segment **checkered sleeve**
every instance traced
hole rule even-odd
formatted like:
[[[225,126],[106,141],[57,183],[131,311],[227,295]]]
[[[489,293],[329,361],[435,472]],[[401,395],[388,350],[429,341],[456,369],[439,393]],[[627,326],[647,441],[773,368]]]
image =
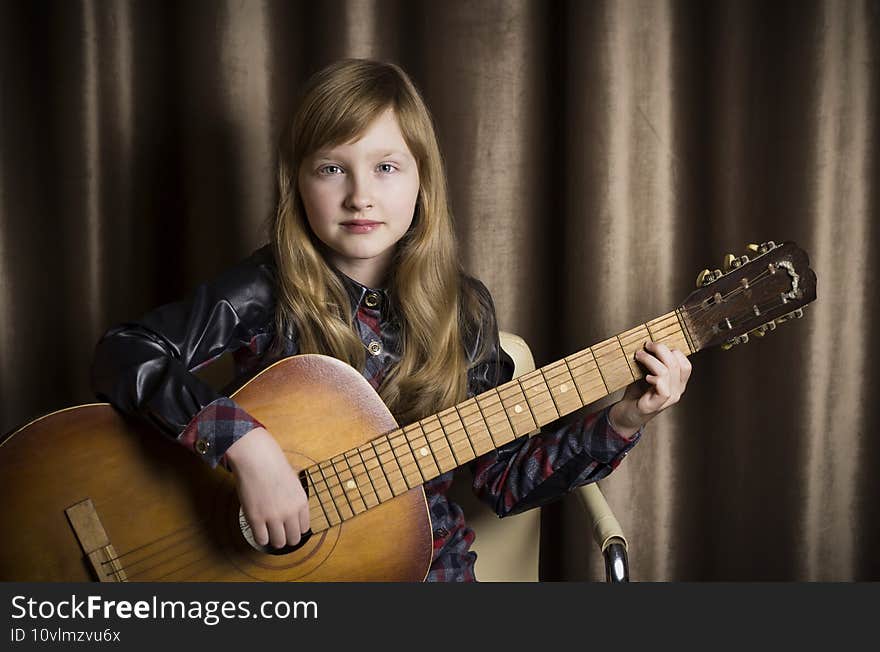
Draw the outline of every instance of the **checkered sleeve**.
[[[568,424],[549,428],[532,437],[521,437],[477,459],[472,468],[474,475],[473,487],[476,494],[502,517],[527,510],[550,502],[579,486],[596,481],[610,474],[640,439],[641,431],[630,438],[625,438],[613,429],[608,419],[609,408],[580,418]]]
[[[228,469],[225,453],[236,441],[253,429],[264,426],[230,398],[221,397],[207,405],[197,413],[176,440],[198,455],[213,468],[219,463]]]
[[[522,436],[476,459],[470,466],[474,476],[473,490],[480,499],[492,507],[499,516],[513,514],[548,503],[577,487],[600,479],[608,475],[641,438],[641,430],[628,439],[613,430],[608,418],[609,408],[570,420],[561,420],[544,427],[543,431],[532,437]],[[514,373],[514,362],[501,347],[493,301],[484,285],[478,284],[484,308],[483,320],[478,332],[484,339],[483,354],[470,356],[478,361],[468,371],[469,395],[474,396],[511,380]]]

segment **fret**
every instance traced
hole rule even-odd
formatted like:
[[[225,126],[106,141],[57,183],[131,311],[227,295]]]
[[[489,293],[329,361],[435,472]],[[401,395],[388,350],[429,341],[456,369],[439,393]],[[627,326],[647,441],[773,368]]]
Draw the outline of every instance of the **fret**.
[[[399,465],[403,472],[406,483],[411,489],[425,483],[425,478],[422,474],[417,461],[407,439],[401,430],[397,430],[387,435],[392,447],[392,451]]]
[[[306,468],[306,477],[308,481],[309,487],[311,490],[310,497],[314,499],[322,512],[328,525],[334,524],[327,512],[320,495],[320,492],[312,475],[310,470]],[[314,501],[310,500],[310,509]],[[315,518],[311,516],[311,508],[310,511],[310,518]]]
[[[365,462],[366,467],[373,483],[380,502],[393,498],[395,494],[391,486],[389,479],[374,447],[371,441],[357,449],[359,454]],[[375,466],[371,465],[371,462],[375,462]],[[379,473],[374,473],[374,471],[379,471]]]
[[[331,462],[337,470],[340,480],[340,484],[353,509],[356,514],[361,513],[368,509],[362,490],[361,485],[358,481],[350,465],[346,454],[331,458]]]
[[[316,532],[328,529],[332,524],[327,519],[322,507],[320,507],[317,499],[309,498],[309,517],[310,529],[314,532]]]
[[[568,358],[567,357],[562,359],[562,361],[565,365],[568,374],[575,389],[577,393],[577,396],[582,406],[583,405],[587,405],[587,402],[582,394],[579,386],[575,379],[575,376]]]
[[[312,478],[316,496],[317,496],[328,518],[328,522],[333,523],[338,523],[342,522],[343,518],[334,500],[326,479],[320,465],[316,465],[313,469],[317,469],[320,477],[316,478],[309,474]],[[332,505],[332,512],[326,509],[327,504]]]
[[[332,469],[331,480],[336,480],[336,483],[330,485],[331,493],[334,497],[334,503],[341,497],[345,501],[341,504],[343,509],[342,514],[344,519],[350,518],[359,513],[355,508],[346,486],[344,484],[333,458],[329,460],[330,469]],[[346,509],[351,513],[346,513]]]
[[[652,338],[646,325],[640,325],[619,335],[618,339],[620,343],[634,380],[644,377],[644,373],[635,359],[635,355],[636,351],[643,349],[644,343]]]
[[[447,409],[445,421],[440,416],[444,413],[439,413],[425,422],[425,428],[442,434],[452,454],[456,467],[466,463],[473,455],[473,450],[470,444],[465,437],[457,436],[460,434],[446,425],[450,423]]]
[[[677,321],[678,321],[682,336],[687,346],[686,347],[687,355],[693,354],[696,350],[691,337],[685,326],[680,309],[675,309],[674,312]]]
[[[347,459],[350,467],[353,459],[355,467],[359,467],[360,472],[355,474],[363,496],[363,490],[367,489],[371,491],[365,497],[368,508],[372,508],[382,502],[371,474],[361,453],[360,449],[356,449],[345,453]]]
[[[690,353],[691,349],[686,339],[685,334],[681,327],[679,320],[675,311],[658,318],[650,321],[646,325],[654,341],[665,343],[668,347],[677,349]]]
[[[454,453],[450,447],[449,442],[439,423],[434,423],[434,427],[429,429],[426,425],[425,420],[417,422],[420,429],[425,437],[438,465],[439,470],[441,474],[453,469],[458,466]]]
[[[439,420],[443,429],[456,451],[457,457],[462,463],[475,459],[477,455],[472,443],[457,411],[454,406],[438,413]]]
[[[500,396],[496,390],[491,390],[477,396],[475,400],[488,427],[490,435],[497,447],[515,439],[516,435],[513,430],[513,425],[503,406]]]
[[[515,436],[527,435],[538,427],[519,382],[513,381],[496,388],[505,411],[512,424]]]
[[[520,387],[529,405],[534,421],[538,426],[555,420],[559,415],[548,386],[540,369],[537,369],[518,378]]]
[[[544,376],[555,402],[558,411],[560,415],[570,414],[584,405],[580,398],[572,376],[565,361],[563,360],[544,367]]]
[[[628,385],[633,380],[631,371],[624,357],[623,352],[615,336],[591,347],[595,358],[608,391],[610,393]]]
[[[399,461],[395,455],[387,435],[371,442],[380,464],[384,470],[389,481],[389,485],[392,491],[395,496],[402,494],[412,488],[407,482]]]
[[[588,348],[573,356],[569,357],[571,367],[575,370],[574,378],[585,404],[588,404],[610,393],[607,385],[592,351]]]
[[[615,338],[620,349],[620,353],[627,365],[627,368],[630,373],[631,379],[633,381],[637,380],[640,374],[639,370],[634,360],[630,360],[618,334]]]
[[[498,440],[496,439],[486,415],[484,412],[479,400],[479,396],[475,396],[472,400],[478,411],[482,422],[485,426],[487,432],[492,442],[494,448],[501,446]]]
[[[471,398],[456,407],[457,414],[463,424],[475,453],[478,456],[495,449],[496,446],[486,423],[475,399]]]
[[[440,466],[428,441],[427,436],[418,423],[414,423],[404,427],[403,431],[406,438],[410,442],[410,447],[420,467],[422,476],[429,479],[441,475]]]
[[[437,415],[433,415],[424,419],[420,423],[430,439],[433,435],[438,440],[442,439],[452,456],[455,469],[467,460],[460,448],[454,446]]]
[[[344,521],[354,515],[347,500],[344,495],[338,482],[338,478],[335,474],[335,470],[332,469],[332,465],[328,466],[329,462],[325,461],[318,464],[318,469],[327,487],[330,499],[340,517]],[[340,496],[345,500],[339,501]],[[336,479],[335,483],[330,480]]]

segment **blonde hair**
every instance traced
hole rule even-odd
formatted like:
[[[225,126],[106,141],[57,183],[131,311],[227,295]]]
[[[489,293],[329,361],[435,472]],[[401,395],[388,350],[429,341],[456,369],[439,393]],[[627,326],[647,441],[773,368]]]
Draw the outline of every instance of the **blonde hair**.
[[[340,280],[322,256],[318,241],[309,227],[297,184],[298,171],[304,159],[320,149],[353,141],[390,106],[393,110],[406,143],[417,162],[420,184],[413,223],[397,246],[387,286],[401,329],[401,361],[385,376],[377,392],[402,425],[453,405],[466,397],[467,360],[461,335],[477,321],[479,311],[485,309],[470,283],[463,284],[448,201],[445,172],[430,113],[415,86],[401,68],[389,63],[351,59],[339,61],[317,72],[306,84],[297,110],[283,138],[279,155],[279,201],[272,229],[272,246],[278,270],[278,300],[276,318],[279,343],[282,334],[297,330],[300,352],[329,354],[361,371],[365,362],[364,346],[353,328],[350,300]]]

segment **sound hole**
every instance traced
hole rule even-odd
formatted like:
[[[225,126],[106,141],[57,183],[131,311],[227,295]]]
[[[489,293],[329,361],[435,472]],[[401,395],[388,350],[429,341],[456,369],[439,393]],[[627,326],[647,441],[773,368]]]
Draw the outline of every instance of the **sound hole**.
[[[302,534],[300,541],[295,546],[287,545],[280,548],[276,548],[270,545],[260,545],[255,539],[250,525],[245,516],[241,507],[239,509],[239,526],[243,536],[248,543],[254,550],[275,556],[287,554],[296,550],[303,546],[309,539],[312,535],[312,531],[308,530]]]

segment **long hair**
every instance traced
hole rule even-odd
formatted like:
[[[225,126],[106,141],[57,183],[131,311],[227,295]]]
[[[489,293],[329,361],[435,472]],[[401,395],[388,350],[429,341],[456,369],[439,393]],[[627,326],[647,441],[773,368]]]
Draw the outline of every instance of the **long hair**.
[[[448,200],[444,167],[429,110],[405,71],[394,64],[352,59],[337,62],[315,73],[305,85],[300,103],[283,138],[279,154],[279,201],[272,228],[272,246],[278,270],[278,304],[276,315],[278,337],[295,329],[298,334],[300,352],[328,354],[362,370],[365,359],[364,348],[354,329],[350,301],[341,282],[322,255],[320,246],[308,224],[297,183],[298,171],[304,159],[320,149],[354,141],[388,108],[393,109],[404,139],[418,165],[420,185],[412,226],[397,244],[387,284],[394,311],[401,327],[401,359],[380,384],[378,393],[400,423],[409,423],[465,399],[467,360],[461,335],[474,323],[483,308],[470,283],[463,283]]]

